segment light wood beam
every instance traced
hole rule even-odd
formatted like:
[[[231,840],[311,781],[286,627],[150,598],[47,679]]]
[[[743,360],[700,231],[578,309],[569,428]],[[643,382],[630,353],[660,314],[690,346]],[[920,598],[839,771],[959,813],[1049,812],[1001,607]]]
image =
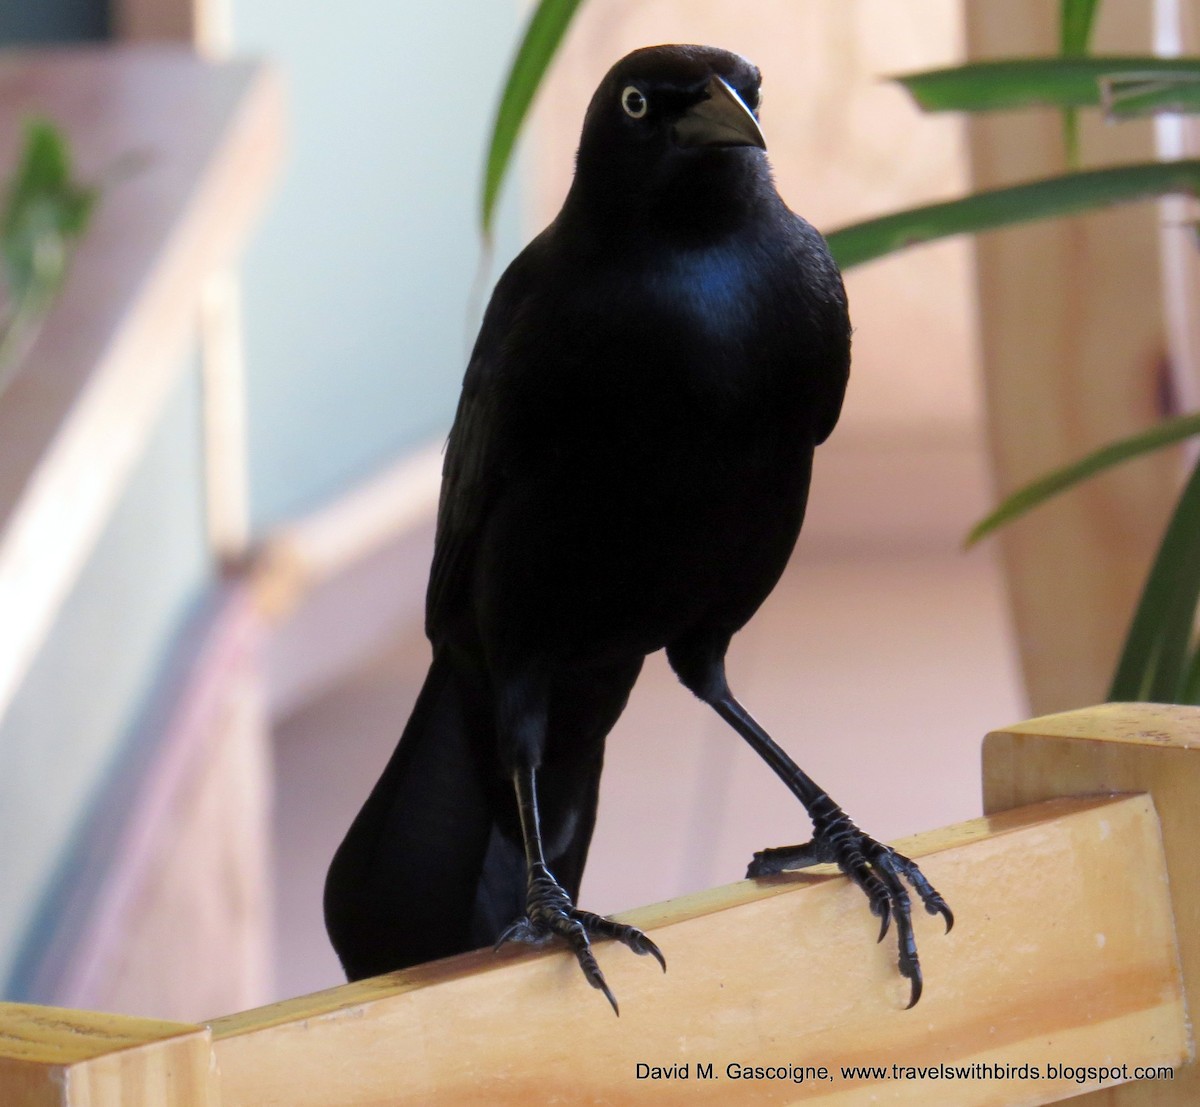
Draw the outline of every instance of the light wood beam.
[[[250,542],[250,498],[248,457],[247,390],[239,277],[231,268],[210,275],[201,293],[199,328],[202,387],[205,497],[205,513],[210,546],[218,564],[235,567],[243,561]]]
[[[574,1102],[818,1102],[831,1104],[952,1102],[960,1106],[1053,1103],[1098,1084],[1048,1066],[1102,1066],[1112,1082],[1142,1066],[1177,1066],[1191,1055],[1158,820],[1148,796],[1056,800],[899,842],[942,888],[959,912],[959,925],[949,938],[918,922],[928,987],[918,1009],[902,1011],[907,987],[896,977],[891,943],[878,944],[859,892],[841,878],[823,874],[759,885],[744,882],[621,916],[651,930],[671,960],[668,974],[616,947],[600,951],[605,970],[623,1003],[619,1020],[584,982],[569,953],[516,950],[472,954],[212,1021],[212,1088],[191,1079],[178,1090],[153,1084],[157,1099],[141,1100],[127,1094],[172,1065],[162,1053],[203,1030],[176,1025],[143,1033],[135,1066],[118,1071],[130,1023],[115,1016],[0,1005],[0,1091],[18,1105],[197,1104],[211,1093],[213,1107],[319,1107],[448,1102],[529,1103],[557,1095]],[[117,1076],[103,1099],[49,1098],[65,1066],[86,1063]],[[803,1078],[738,1079],[730,1066],[799,1066]],[[58,1027],[51,1049],[31,1055],[27,1043],[40,1026]],[[109,1047],[79,1058],[67,1048],[88,1037]],[[1037,1065],[1043,1078],[1029,1082],[999,1066]],[[842,1065],[881,1067],[876,1075],[842,1073]],[[656,1079],[638,1065],[682,1069]],[[1162,1104],[1182,1104],[1164,1078]],[[964,1066],[957,1080],[939,1066]]]
[[[927,989],[917,1009],[904,1011],[908,985],[896,975],[894,942],[875,943],[877,928],[858,890],[837,876],[813,875],[766,884],[744,882],[619,916],[649,930],[666,954],[669,972],[616,946],[602,947],[598,956],[622,1007],[619,1020],[586,983],[568,952],[484,951],[214,1021],[212,1027],[224,1107],[313,1107],[445,1102],[530,1103],[555,1095],[571,1102],[728,1103],[799,1100],[835,1104],[942,1102],[949,1086],[956,1105],[1052,1102],[1083,1089],[1072,1080],[1047,1078],[1033,1088],[1019,1080],[898,1078],[889,1066],[1013,1064],[1177,1064],[1189,1055],[1178,963],[1157,818],[1148,797],[1065,799],[899,842],[955,906],[959,922],[948,937],[933,919],[916,920]],[[827,1066],[832,1079],[737,1081],[726,1068],[731,1064]],[[688,1065],[687,1079],[638,1079],[638,1065]],[[877,1065],[889,1070],[886,1078],[842,1078],[841,1065]],[[711,1081],[696,1071],[712,1063]]]
[[[7,1107],[220,1107],[212,1071],[210,1033],[202,1027],[101,1013],[17,1004],[0,1004],[0,1100]]]
[[[1200,710],[1191,707],[1145,704],[1111,704],[1036,719],[987,736],[983,752],[984,810],[990,813],[1055,795],[1120,792],[1150,792],[1161,816],[1163,844],[1170,878],[1182,968],[1187,988],[1187,1004],[1193,1018],[1200,1007],[1200,802]],[[1194,1064],[1183,1069],[1169,1085],[1133,1086],[1086,1097],[1089,1107],[1146,1107],[1200,1102],[1200,1072]],[[1107,880],[1109,875],[1103,865],[1090,873],[1090,879]],[[1130,910],[1141,912],[1140,901],[1129,898]]]

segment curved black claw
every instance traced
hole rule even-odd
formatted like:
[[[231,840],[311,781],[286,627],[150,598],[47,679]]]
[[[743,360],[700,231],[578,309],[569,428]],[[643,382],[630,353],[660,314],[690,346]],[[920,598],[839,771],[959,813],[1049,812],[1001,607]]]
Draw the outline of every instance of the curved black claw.
[[[591,936],[617,940],[639,955],[653,957],[659,964],[663,972],[667,972],[665,958],[657,945],[639,929],[590,912],[572,908],[571,916],[579,922]]]
[[[520,917],[504,930],[494,944],[496,949],[510,940],[541,946],[556,937],[561,938],[572,949],[588,982],[603,993],[619,1017],[618,1004],[591,950],[590,938],[614,939],[640,955],[651,955],[666,970],[665,959],[656,944],[638,929],[575,907],[566,892],[545,866],[533,866],[529,876],[525,916]]]
[[[923,983],[911,917],[911,902],[905,881],[916,891],[928,913],[942,915],[948,933],[955,921],[950,908],[913,861],[865,834],[826,796],[827,807],[814,813],[814,837],[810,842],[795,846],[764,850],[755,854],[747,870],[748,878],[772,875],[818,863],[833,863],[866,893],[871,912],[882,921],[878,940],[885,938],[891,919],[895,919],[899,949],[898,969],[911,985],[909,1009],[921,998]]]

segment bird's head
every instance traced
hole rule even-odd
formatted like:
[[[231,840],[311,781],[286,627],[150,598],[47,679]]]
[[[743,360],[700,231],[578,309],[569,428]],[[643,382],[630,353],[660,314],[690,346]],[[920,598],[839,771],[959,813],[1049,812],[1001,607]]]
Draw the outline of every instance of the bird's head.
[[[610,69],[593,96],[585,116],[572,191],[588,201],[590,207],[631,211],[703,199],[703,194],[734,190],[740,177],[766,175],[765,144],[757,119],[761,81],[759,70],[745,58],[724,50],[705,46],[669,45],[643,48],[624,57]]]

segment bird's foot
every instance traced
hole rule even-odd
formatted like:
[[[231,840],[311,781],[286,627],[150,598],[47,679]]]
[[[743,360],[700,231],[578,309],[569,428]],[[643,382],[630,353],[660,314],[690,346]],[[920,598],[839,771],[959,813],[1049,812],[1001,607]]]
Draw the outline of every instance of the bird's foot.
[[[638,929],[575,907],[567,893],[545,866],[535,865],[530,870],[525,915],[515,921],[501,933],[495,945],[497,949],[509,940],[541,946],[556,937],[561,938],[572,949],[588,982],[603,993],[619,1016],[618,1004],[591,950],[590,938],[606,938],[621,942],[639,955],[651,955],[666,970],[665,959],[656,944]]]
[[[767,876],[820,863],[833,863],[867,894],[872,913],[881,920],[880,941],[886,936],[890,920],[895,918],[899,947],[899,971],[911,984],[910,1008],[916,1004],[922,994],[922,976],[911,918],[911,902],[904,880],[917,892],[928,913],[942,915],[948,933],[955,921],[950,908],[913,861],[867,835],[856,826],[837,805],[825,797],[828,807],[814,814],[814,836],[810,842],[795,846],[769,849],[756,853],[747,870],[748,878]]]

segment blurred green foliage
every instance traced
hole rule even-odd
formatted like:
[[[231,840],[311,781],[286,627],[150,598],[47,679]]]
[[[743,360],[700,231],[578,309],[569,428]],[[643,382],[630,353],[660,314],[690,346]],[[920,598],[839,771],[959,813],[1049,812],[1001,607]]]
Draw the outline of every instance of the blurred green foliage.
[[[97,198],[97,191],[74,180],[67,144],[60,131],[46,120],[34,119],[26,124],[23,148],[16,171],[7,185],[0,221],[0,257],[3,263],[4,305],[0,320],[0,391],[13,377],[24,353],[63,284],[75,245],[86,229]]]

